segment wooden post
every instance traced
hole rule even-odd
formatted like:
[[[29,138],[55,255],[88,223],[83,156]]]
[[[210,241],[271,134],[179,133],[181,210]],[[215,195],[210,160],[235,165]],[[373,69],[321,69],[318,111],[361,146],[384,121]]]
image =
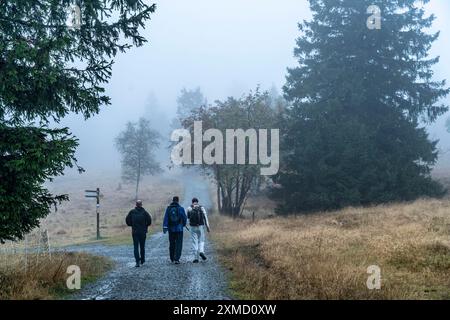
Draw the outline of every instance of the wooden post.
[[[96,198],[96,237],[98,241],[100,238],[100,219],[99,215],[100,201],[100,188],[95,189],[97,190],[85,190],[86,194],[85,195],[86,198]]]
[[[96,225],[97,231],[97,240],[101,239],[100,238],[100,228],[99,223],[100,225],[99,213],[100,201],[99,203],[100,195],[100,190],[101,189],[97,188],[97,194],[96,201],[97,199],[96,209],[97,227]]]
[[[49,242],[48,230],[46,229],[42,232],[41,233],[41,239],[43,250],[49,257],[51,259],[50,245]]]
[[[255,220],[255,211],[253,211],[252,214],[252,222],[256,221]]]
[[[25,251],[24,249],[25,255],[25,264],[24,262],[25,272],[29,271],[28,270],[28,235],[25,235]]]

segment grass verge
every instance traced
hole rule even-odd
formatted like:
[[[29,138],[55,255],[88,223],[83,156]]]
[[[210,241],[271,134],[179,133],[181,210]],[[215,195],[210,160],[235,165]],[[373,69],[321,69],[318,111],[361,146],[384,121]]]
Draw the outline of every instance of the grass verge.
[[[50,256],[47,254],[28,254],[25,258],[25,255],[3,255],[0,265],[0,300],[29,300],[52,299],[61,299],[74,292],[66,287],[66,280],[71,275],[67,273],[67,266],[74,265],[79,266],[81,271],[81,283],[82,285],[95,280],[109,270],[110,270],[113,264],[109,259],[84,253],[64,252],[55,252]]]
[[[450,200],[421,200],[412,203],[387,205],[365,208],[350,208],[332,213],[320,213],[306,216],[278,217],[258,219],[254,222],[248,219],[233,220],[225,217],[211,218],[214,229],[213,235],[221,261],[231,272],[231,288],[236,297],[246,299],[450,299]],[[367,268],[372,265],[380,266],[381,272],[381,290],[369,290],[367,286],[368,277]]]

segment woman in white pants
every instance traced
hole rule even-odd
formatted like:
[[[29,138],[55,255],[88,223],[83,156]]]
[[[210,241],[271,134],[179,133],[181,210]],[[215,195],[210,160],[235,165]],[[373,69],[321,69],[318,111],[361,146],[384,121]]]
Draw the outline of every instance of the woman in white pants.
[[[192,205],[187,209],[187,213],[188,221],[190,226],[190,230],[192,242],[192,246],[194,257],[193,263],[199,263],[199,257],[201,257],[203,261],[207,259],[204,253],[205,237],[205,229],[210,232],[209,224],[207,215],[206,211],[203,207],[199,205],[197,198],[192,198]]]

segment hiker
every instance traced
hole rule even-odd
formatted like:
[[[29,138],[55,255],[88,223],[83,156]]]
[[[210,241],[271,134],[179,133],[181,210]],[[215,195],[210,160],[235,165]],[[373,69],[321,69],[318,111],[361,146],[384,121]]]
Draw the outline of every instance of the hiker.
[[[179,205],[179,196],[174,196],[171,204],[166,208],[163,225],[163,233],[169,232],[169,247],[170,259],[172,263],[179,264],[182,251],[183,239],[183,228],[186,226],[187,220],[186,214],[184,208]]]
[[[137,199],[136,203],[136,207],[130,211],[126,217],[126,224],[132,227],[132,234],[134,249],[134,255],[136,262],[135,268],[145,263],[145,246],[146,236],[148,229],[152,222],[151,216],[142,206],[142,201]]]
[[[192,246],[194,257],[193,263],[199,263],[199,256],[204,260],[208,259],[207,258],[204,253],[205,237],[205,227],[208,232],[210,232],[209,222],[206,211],[203,206],[200,206],[197,198],[192,198],[192,204],[187,210],[187,215],[189,223],[192,242]]]

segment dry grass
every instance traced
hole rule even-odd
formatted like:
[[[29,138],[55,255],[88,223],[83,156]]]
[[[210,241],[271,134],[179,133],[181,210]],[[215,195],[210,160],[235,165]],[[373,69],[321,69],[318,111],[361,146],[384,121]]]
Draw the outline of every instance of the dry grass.
[[[2,263],[0,263],[0,300],[5,300],[9,299],[18,300],[22,300],[51,299],[60,298],[71,292],[66,286],[66,280],[71,275],[66,273],[68,265],[76,265],[80,267],[82,279],[81,285],[94,280],[108,270],[113,265],[110,261],[103,257],[98,257],[83,253],[60,252],[54,253],[50,256],[46,254],[17,254],[6,256],[2,256]]]
[[[48,229],[51,246],[57,246],[94,241],[96,234],[96,204],[95,199],[84,197],[84,190],[99,187],[103,196],[100,205],[100,232],[103,239],[112,243],[131,242],[130,231],[125,222],[125,216],[134,206],[134,186],[121,183],[120,175],[97,175],[85,173],[77,176],[66,176],[59,178],[49,185],[49,190],[57,194],[68,194],[71,201],[62,203],[56,212],[52,212],[41,222],[41,229]],[[177,180],[160,177],[147,177],[141,182],[140,196],[144,203],[144,207],[153,215],[155,227],[162,223],[162,215],[167,204],[173,195],[181,192],[181,186]],[[150,230],[156,230],[153,226]]]
[[[422,200],[406,204],[385,205],[368,208],[350,208],[333,213],[322,213],[314,215],[283,218],[281,217],[258,219],[253,223],[248,219],[239,219],[235,221],[222,217],[213,218],[215,239],[219,242],[219,251],[226,266],[232,270],[232,287],[238,297],[254,299],[450,299],[450,200],[445,200]],[[366,283],[368,276],[366,268],[371,265],[377,265],[381,268],[382,286],[381,290],[368,290]]]
[[[70,202],[65,202],[59,206],[57,211],[51,213],[42,221],[40,227],[27,235],[26,240],[17,242],[8,242],[0,246],[0,299],[50,299],[66,293],[65,282],[68,276],[66,272],[67,266],[74,264],[80,266],[82,274],[83,281],[89,281],[97,277],[110,267],[111,263],[107,259],[86,254],[68,253],[52,253],[51,260],[47,254],[37,254],[44,250],[40,235],[43,230],[48,230],[50,250],[57,247],[95,241],[96,231],[96,204],[94,199],[84,198],[84,189],[100,188],[103,195],[100,208],[100,221],[102,241],[107,244],[114,244],[131,243],[130,228],[125,225],[125,216],[134,206],[134,186],[121,183],[120,175],[94,174],[85,173],[81,175],[59,177],[48,185],[49,190],[56,194],[69,194]],[[167,204],[173,195],[181,192],[181,186],[177,180],[161,177],[150,177],[142,181],[140,194],[146,209],[152,213],[154,224],[150,231],[158,230],[162,222],[162,214]]]

